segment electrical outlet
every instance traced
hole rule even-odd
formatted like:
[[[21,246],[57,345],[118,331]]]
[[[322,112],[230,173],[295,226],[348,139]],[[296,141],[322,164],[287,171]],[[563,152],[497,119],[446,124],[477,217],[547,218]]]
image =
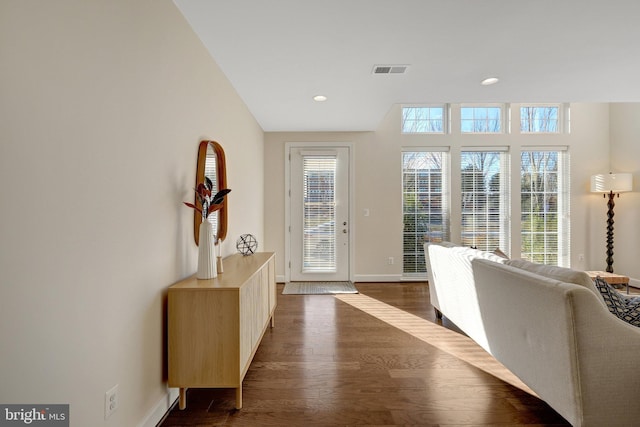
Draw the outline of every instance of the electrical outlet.
[[[579,262],[583,262],[584,260],[584,254],[579,254],[578,256],[578,260]]]
[[[117,384],[105,393],[105,421],[118,407],[119,403],[118,388]]]
[[[388,265],[393,265],[394,263],[394,259],[393,257],[389,257],[388,260]]]

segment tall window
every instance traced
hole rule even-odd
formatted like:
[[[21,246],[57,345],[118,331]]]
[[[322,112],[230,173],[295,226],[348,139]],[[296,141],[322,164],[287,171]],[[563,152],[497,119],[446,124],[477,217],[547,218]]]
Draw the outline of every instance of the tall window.
[[[498,105],[493,106],[462,106],[460,110],[461,118],[461,133],[499,133],[503,132],[503,107]]]
[[[408,276],[426,273],[423,244],[426,240],[438,242],[449,239],[449,213],[447,201],[448,175],[448,153],[444,151],[414,151],[403,153],[403,221],[404,225],[403,240],[403,273]]]
[[[533,105],[529,106],[520,106],[520,118],[521,124],[520,129],[522,133],[556,133],[560,132],[560,109],[559,105]]]
[[[569,165],[567,149],[546,151],[540,150],[522,151],[521,156],[521,227],[522,243],[521,254],[522,258],[535,262],[553,265],[569,266]]]
[[[462,151],[461,156],[461,235],[461,243],[465,246],[469,246],[488,251],[492,251],[499,248],[508,254],[510,241],[509,237],[510,229],[509,204],[509,159],[507,150],[496,150],[487,151]]]
[[[427,107],[403,107],[402,112],[402,133],[444,133],[445,125],[445,110],[444,106],[429,106]]]

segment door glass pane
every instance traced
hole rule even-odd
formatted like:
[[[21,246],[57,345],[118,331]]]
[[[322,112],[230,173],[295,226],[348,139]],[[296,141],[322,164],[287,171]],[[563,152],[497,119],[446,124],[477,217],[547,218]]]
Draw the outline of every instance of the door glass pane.
[[[336,217],[335,189],[337,160],[336,156],[303,156],[303,244],[303,272],[336,272],[336,235],[335,231]]]

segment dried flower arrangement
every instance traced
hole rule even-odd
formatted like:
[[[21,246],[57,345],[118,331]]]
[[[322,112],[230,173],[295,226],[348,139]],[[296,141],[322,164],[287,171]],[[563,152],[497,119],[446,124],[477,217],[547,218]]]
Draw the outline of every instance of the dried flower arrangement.
[[[214,195],[212,194],[213,184],[209,178],[205,177],[205,182],[199,184],[195,190],[197,202],[200,206],[187,202],[182,202],[186,205],[196,210],[202,214],[203,222],[211,213],[221,209],[223,205],[224,197],[232,190],[228,189],[222,189]]]

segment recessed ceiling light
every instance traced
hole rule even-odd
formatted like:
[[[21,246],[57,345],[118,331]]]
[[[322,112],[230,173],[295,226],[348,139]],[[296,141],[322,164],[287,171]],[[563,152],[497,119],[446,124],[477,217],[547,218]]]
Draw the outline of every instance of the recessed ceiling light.
[[[486,86],[495,84],[500,80],[496,77],[490,77],[481,81],[481,84]]]
[[[327,97],[323,95],[317,95],[313,97],[314,101],[319,102],[323,102],[327,100]]]

